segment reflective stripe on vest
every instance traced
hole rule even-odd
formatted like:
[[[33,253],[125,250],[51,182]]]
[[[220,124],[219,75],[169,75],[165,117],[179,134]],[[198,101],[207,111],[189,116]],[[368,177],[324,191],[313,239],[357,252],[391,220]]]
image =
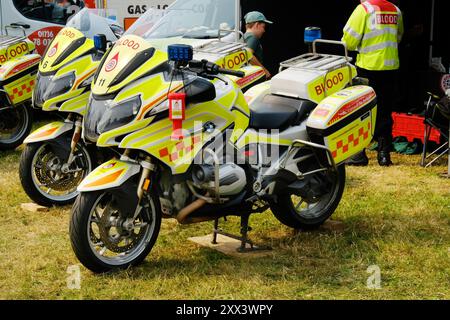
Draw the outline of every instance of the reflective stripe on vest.
[[[377,29],[375,30],[365,34],[362,39],[363,41],[366,40],[382,35],[387,34],[396,35],[398,34],[398,30],[395,28],[389,27],[385,27],[387,28]],[[352,36],[353,36],[353,34],[349,32]]]
[[[398,44],[397,42],[387,41],[388,42],[383,42],[373,45],[361,48],[359,51],[360,53],[364,54],[383,49],[389,48],[393,48],[397,49],[398,48]]]
[[[366,12],[370,14],[375,12],[376,10],[374,6],[368,2],[366,1],[367,2],[363,2],[362,5],[366,10]]]
[[[359,33],[357,32],[349,26],[347,26],[344,28],[344,32],[345,32],[349,34],[353,37],[358,40],[360,40],[364,37]]]
[[[388,67],[393,67],[397,65],[398,64],[398,60],[396,59],[389,59],[391,60],[386,60],[384,61],[384,65]]]

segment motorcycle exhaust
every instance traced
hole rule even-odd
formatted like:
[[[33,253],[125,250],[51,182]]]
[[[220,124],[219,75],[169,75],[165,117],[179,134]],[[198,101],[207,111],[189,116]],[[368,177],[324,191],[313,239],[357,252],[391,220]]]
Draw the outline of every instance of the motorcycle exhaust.
[[[179,211],[178,215],[176,217],[177,221],[181,224],[186,224],[187,219],[190,214],[204,206],[207,202],[205,199],[197,199]]]

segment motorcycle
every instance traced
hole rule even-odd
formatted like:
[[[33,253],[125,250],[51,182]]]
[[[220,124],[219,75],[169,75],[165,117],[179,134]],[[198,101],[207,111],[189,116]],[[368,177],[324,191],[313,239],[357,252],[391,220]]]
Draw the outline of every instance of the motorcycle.
[[[65,27],[58,34],[48,47],[39,66],[35,87],[32,96],[33,107],[46,111],[54,111],[66,115],[64,121],[56,121],[43,126],[30,134],[24,141],[26,145],[21,155],[19,174],[22,186],[29,197],[38,204],[46,206],[57,205],[64,205],[72,202],[77,195],[76,189],[79,182],[95,167],[96,161],[105,161],[102,155],[106,156],[109,152],[100,152],[93,146],[86,145],[80,138],[82,120],[86,110],[92,79],[107,48],[97,49],[94,44],[94,34],[103,33],[105,41],[114,42],[121,36],[124,31],[111,20],[105,17],[107,11],[101,10],[83,9],[68,21]]]
[[[18,24],[13,24],[5,27],[5,34],[0,36],[0,150],[14,149],[21,144],[32,128],[33,115],[29,106],[29,102],[31,98],[31,92],[34,87],[37,68],[40,60],[40,56],[34,53],[35,47],[34,43],[27,39],[24,27]],[[13,35],[8,33],[19,30],[23,35]]]
[[[111,74],[102,66],[93,83],[92,92],[83,126],[84,138],[97,141],[99,147],[115,145],[124,150],[120,159],[113,159],[99,166],[82,181],[78,188],[80,193],[73,206],[70,221],[70,237],[73,250],[81,263],[95,273],[136,265],[145,259],[157,239],[162,218],[173,218],[182,224],[215,220],[215,235],[223,232],[218,229],[219,218],[234,215],[241,217],[241,237],[241,251],[255,248],[248,238],[248,221],[251,214],[265,211],[269,208],[280,222],[292,228],[310,229],[318,227],[331,216],[341,200],[345,183],[345,160],[368,146],[373,136],[376,113],[376,95],[371,87],[360,85],[353,86],[356,70],[347,57],[322,54],[314,53],[294,58],[281,64],[279,73],[269,81],[254,86],[244,93],[233,78],[246,76],[244,71],[227,69],[206,59],[194,60],[194,49],[186,44],[168,46],[169,63],[160,60],[164,53],[138,37],[124,38],[105,59],[107,65],[118,55],[123,57],[129,51],[124,45],[126,40],[141,49],[133,56],[138,57],[147,54],[144,64],[138,63],[127,74],[134,73],[138,76],[124,79],[122,85],[115,80],[126,68]]]
[[[33,132],[25,141],[29,145],[23,154],[20,168],[22,185],[27,194],[36,202],[43,205],[64,205],[73,201],[77,194],[76,187],[83,178],[92,168],[92,164],[96,159],[93,155],[101,156],[103,160],[114,155],[113,148],[103,149],[101,153],[91,146],[97,141],[80,140],[82,129],[81,124],[90,93],[88,87],[85,91],[79,90],[83,87],[82,77],[89,75],[86,84],[91,83],[93,73],[98,66],[108,68],[115,69],[118,58],[112,59],[107,63],[100,61],[101,53],[95,60],[90,60],[84,48],[70,55],[78,64],[61,64],[64,68],[58,71],[57,76],[69,72],[70,68],[85,68],[75,73],[77,79],[71,81],[79,85],[66,88],[56,97],[49,99],[40,91],[45,90],[49,96],[53,90],[48,84],[47,78],[39,77],[35,97],[35,104],[42,106],[44,110],[53,110],[57,107],[60,112],[70,112],[65,122],[54,122]],[[154,47],[163,47],[172,42],[179,41],[181,35],[184,42],[194,44],[198,53],[223,64],[245,70],[247,77],[238,80],[238,84],[245,90],[261,81],[265,77],[262,68],[248,64],[251,54],[242,42],[226,41],[238,31],[228,28],[207,36],[194,34],[191,30],[202,30],[206,27],[199,26],[194,17],[198,17],[198,13],[191,12],[192,16],[187,15],[185,11],[168,9],[167,11],[150,9],[132,25],[125,35],[149,37]],[[68,23],[68,28],[84,24],[82,29],[90,33],[91,38],[98,32],[108,28],[104,19],[101,24],[95,20],[101,18],[94,14],[98,11],[84,9]],[[123,39],[119,40],[117,45],[123,45],[131,51],[121,56],[120,62],[127,61],[130,69],[116,75],[119,82],[138,64],[142,64],[147,56],[147,53],[132,61],[128,57],[136,51],[133,39]],[[182,19],[189,21],[190,32],[184,32],[179,35],[163,30],[168,21],[178,21]],[[90,23],[83,20],[83,12],[91,13]],[[190,1],[178,1],[178,6],[186,6]],[[41,66],[44,74],[48,74],[49,70],[44,70],[45,57]],[[103,44],[96,51],[104,53]],[[51,46],[59,45],[56,39]],[[161,62],[165,61],[166,57],[161,57]],[[84,59],[78,59],[84,53]],[[96,27],[91,31],[91,25]],[[136,125],[136,129],[143,128]],[[79,41],[75,38],[72,42]],[[51,71],[56,72],[56,67]],[[111,38],[110,33],[107,38]]]

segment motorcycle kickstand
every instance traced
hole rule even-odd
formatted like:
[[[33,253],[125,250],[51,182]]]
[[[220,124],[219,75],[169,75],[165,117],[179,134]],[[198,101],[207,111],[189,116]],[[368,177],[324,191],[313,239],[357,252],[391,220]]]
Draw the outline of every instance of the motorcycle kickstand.
[[[214,222],[213,239],[211,243],[214,244],[218,244],[217,239],[217,235],[220,234],[225,235],[225,233],[220,230],[219,227],[219,218],[215,219]],[[227,221],[226,217],[224,217],[224,221]]]
[[[245,214],[241,216],[241,236],[238,236],[222,231],[218,228],[219,220],[215,219],[214,223],[214,227],[212,244],[217,244],[217,235],[220,234],[225,236],[231,238],[241,241],[241,245],[235,250],[241,253],[247,253],[255,251],[266,250],[272,250],[272,248],[268,246],[258,246],[253,243],[248,237],[248,232],[252,230],[250,226],[248,225],[249,219],[250,214]],[[247,244],[251,246],[247,248]]]

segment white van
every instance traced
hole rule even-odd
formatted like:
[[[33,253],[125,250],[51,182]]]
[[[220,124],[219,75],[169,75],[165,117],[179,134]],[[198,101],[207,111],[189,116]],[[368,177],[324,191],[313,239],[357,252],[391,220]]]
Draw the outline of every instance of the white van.
[[[121,25],[122,25],[126,31],[131,25],[135,21],[144,13],[149,9],[166,9],[175,0],[136,0],[132,1],[120,0],[108,0],[104,2],[105,8],[113,12],[117,12],[116,21]]]
[[[18,25],[25,29],[28,38],[34,42],[38,53],[42,55],[47,46],[60,30],[64,27],[68,18],[84,7],[109,9],[110,12],[115,12],[116,16],[110,18],[115,18],[118,24],[127,29],[133,22],[149,8],[164,9],[175,0],[0,0],[0,25],[1,29],[0,34],[6,34],[5,27],[12,24]]]
[[[64,26],[68,18],[79,11],[85,4],[85,0],[0,0],[0,17],[1,35],[12,30],[5,31],[5,26],[12,25],[19,26],[24,29],[29,39],[34,42],[38,53],[42,54],[48,44]]]

